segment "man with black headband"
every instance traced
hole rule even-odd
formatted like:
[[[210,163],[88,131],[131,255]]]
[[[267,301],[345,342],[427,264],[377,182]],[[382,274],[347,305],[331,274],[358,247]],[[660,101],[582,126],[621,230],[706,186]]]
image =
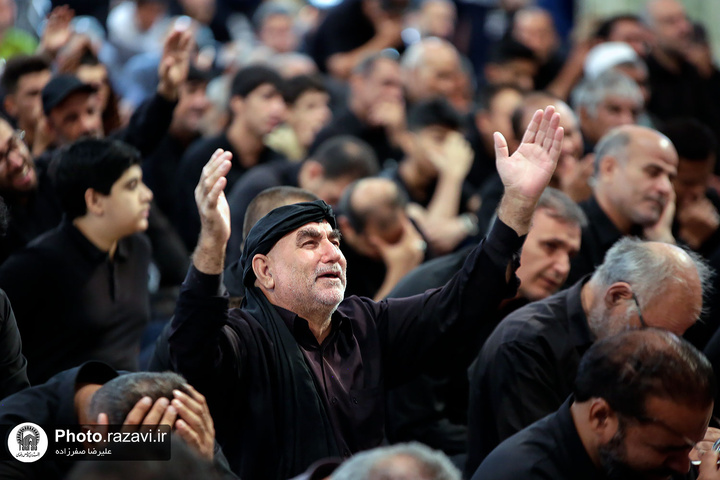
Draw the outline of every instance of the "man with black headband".
[[[495,138],[498,169],[506,189],[495,226],[469,257],[462,270],[443,287],[414,297],[377,302],[354,296],[344,299],[346,262],[342,254],[331,208],[319,200],[276,208],[257,222],[247,237],[242,259],[247,298],[242,309],[227,310],[227,299],[220,290],[226,244],[230,233],[229,209],[223,191],[232,156],[218,149],[204,168],[195,196],[203,225],[191,268],[181,292],[170,338],[170,354],[174,367],[206,396],[217,426],[217,436],[234,471],[243,478],[283,479],[295,476],[321,457],[344,456],[379,445],[383,441],[384,417],[383,413],[384,391],[430,368],[464,368],[475,332],[482,326],[484,312],[494,310],[502,299],[515,294],[518,251],[527,233],[534,208],[555,167],[563,137],[558,114],[550,107],[536,113],[517,152],[510,157],[506,141],[499,133]]]

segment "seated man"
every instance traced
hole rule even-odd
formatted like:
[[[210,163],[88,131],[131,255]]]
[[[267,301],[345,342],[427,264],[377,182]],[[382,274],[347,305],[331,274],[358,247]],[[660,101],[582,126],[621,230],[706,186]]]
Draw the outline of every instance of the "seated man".
[[[213,462],[226,478],[237,478],[228,471],[227,462],[214,441],[214,426],[205,399],[179,375],[170,372],[160,373],[149,373],[145,372],[121,374],[105,364],[98,362],[88,362],[80,366],[57,374],[45,383],[27,389],[5,399],[0,410],[0,421],[4,425],[18,425],[25,422],[32,422],[46,429],[56,427],[66,428],[78,425],[171,425],[176,434],[207,462]],[[4,479],[62,479],[75,463],[64,456],[57,455],[49,447],[44,457],[35,463],[23,463],[14,459],[0,460],[0,477]],[[56,442],[51,438],[51,447]]]
[[[690,344],[670,333],[654,329],[643,329],[625,332],[599,341],[589,349],[582,359],[574,382],[573,393],[558,410],[501,443],[482,463],[473,476],[473,480],[564,479],[672,478],[689,478],[690,458],[697,443],[704,439],[717,390],[712,368],[707,359]],[[717,462],[718,455],[704,442],[697,448],[708,451],[701,456],[700,479],[720,479]]]
[[[190,271],[180,294],[170,337],[170,353],[173,366],[206,395],[218,425],[218,436],[234,471],[244,478],[287,478],[302,472],[314,461],[329,456],[344,456],[379,445],[383,440],[383,389],[407,381],[435,360],[451,356],[456,344],[471,336],[483,323],[476,319],[486,310],[496,308],[501,299],[515,294],[516,254],[529,228],[534,207],[551,176],[561,148],[563,132],[558,126],[560,118],[552,107],[536,113],[517,152],[510,157],[504,137],[496,135],[497,167],[507,187],[494,228],[470,255],[464,268],[445,286],[415,297],[378,302],[355,296],[344,299],[346,267],[332,210],[323,202],[307,202],[277,208],[258,221],[249,233],[242,256],[244,284],[247,288],[244,308],[227,311],[227,298],[218,295],[226,245],[230,232],[228,204],[223,193],[225,175],[231,167],[231,155],[218,149],[204,169],[195,194],[203,226]]]
[[[119,141],[87,139],[79,141],[60,152],[55,165],[56,185],[66,217],[57,228],[46,233],[9,258],[0,269],[0,288],[4,289],[13,304],[23,342],[23,349],[29,363],[28,376],[32,384],[41,383],[56,373],[89,360],[102,360],[116,368],[136,370],[140,339],[149,316],[148,271],[150,260],[150,245],[144,236],[134,234],[146,230],[152,193],[142,182],[139,152]]]
[[[594,341],[630,328],[653,326],[681,335],[696,321],[702,310],[702,298],[710,277],[710,270],[698,255],[668,244],[624,238],[609,250],[603,263],[591,277],[586,276],[570,288],[544,300],[529,304],[505,318],[487,340],[470,371],[469,428],[469,444],[466,474],[471,474],[486,455],[504,439],[557,409],[571,392],[580,357]]]

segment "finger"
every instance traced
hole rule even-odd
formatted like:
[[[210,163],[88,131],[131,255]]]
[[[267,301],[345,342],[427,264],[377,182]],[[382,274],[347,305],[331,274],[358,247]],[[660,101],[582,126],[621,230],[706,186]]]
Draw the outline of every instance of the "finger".
[[[193,387],[189,384],[185,384],[185,387],[188,391],[191,397],[196,401],[199,406],[199,411],[204,418],[207,423],[214,429],[214,426],[208,405],[205,397]],[[179,391],[180,394],[184,394],[184,392]]]
[[[709,450],[700,456],[701,462],[699,468],[699,478],[710,478],[713,473],[717,472],[718,468],[717,461],[718,463],[718,453],[713,450]]]
[[[554,107],[550,106],[547,106],[544,111],[541,122],[539,126],[537,134],[534,143],[537,145],[542,146],[546,137],[548,136],[548,130],[552,117],[554,113]]]
[[[187,444],[197,452],[201,454],[201,440],[200,435],[196,432],[185,422],[181,418],[175,422],[175,428],[176,432],[183,440]]]
[[[128,414],[125,419],[123,425],[139,425],[153,405],[151,397],[144,397],[138,401]]]
[[[548,152],[550,157],[554,164],[557,164],[559,158],[562,150],[562,146],[564,137],[564,127],[559,127],[554,134],[553,141]]]
[[[499,132],[495,132],[493,135],[496,158],[496,161],[504,160],[509,157],[509,150],[507,142],[503,135]],[[526,130],[526,137],[528,133]]]
[[[177,419],[178,415],[178,411],[173,405],[169,405],[165,410],[161,419],[159,420],[158,425],[167,425],[172,427]]]
[[[542,149],[549,152],[551,148],[554,141],[554,136],[559,126],[560,116],[557,112],[552,115],[545,139],[542,145]]]
[[[155,401],[152,407],[143,419],[142,421],[142,425],[157,425],[162,417],[170,402],[167,398],[161,397]]]
[[[174,390],[173,393],[175,398],[174,400],[178,401],[182,404],[187,407],[197,415],[202,415],[203,411],[202,405],[199,401],[192,397],[179,390]]]
[[[521,143],[531,143],[535,141],[535,138],[543,116],[543,110],[538,109],[534,114],[529,125],[526,130]]]

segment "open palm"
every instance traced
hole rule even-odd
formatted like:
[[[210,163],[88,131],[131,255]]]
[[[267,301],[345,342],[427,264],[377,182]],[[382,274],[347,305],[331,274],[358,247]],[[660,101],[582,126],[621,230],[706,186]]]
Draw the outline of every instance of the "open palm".
[[[564,133],[563,128],[559,126],[560,117],[552,105],[543,110],[536,111],[524,135],[521,143],[517,150],[510,156],[507,141],[499,132],[494,133],[497,169],[506,191],[525,198],[538,198],[548,184],[556,167],[561,150]]]

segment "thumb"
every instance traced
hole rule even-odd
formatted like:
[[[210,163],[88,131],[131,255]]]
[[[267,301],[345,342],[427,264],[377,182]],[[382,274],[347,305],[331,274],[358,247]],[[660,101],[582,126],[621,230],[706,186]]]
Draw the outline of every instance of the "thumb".
[[[496,161],[507,159],[509,156],[509,150],[507,142],[503,135],[499,132],[494,132],[493,136],[494,140],[494,144],[496,157]]]

